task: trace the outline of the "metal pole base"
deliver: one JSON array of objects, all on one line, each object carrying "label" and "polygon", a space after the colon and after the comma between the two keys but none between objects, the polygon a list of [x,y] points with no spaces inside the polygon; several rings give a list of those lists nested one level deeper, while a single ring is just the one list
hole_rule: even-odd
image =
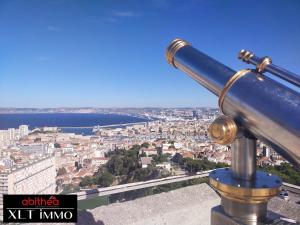
[{"label": "metal pole base", "polygon": [[234,218],[238,218],[238,220],[243,222],[248,225],[253,225],[257,224],[257,221],[262,221],[266,219],[267,215],[267,202],[255,203],[257,204],[249,203],[245,203],[239,202],[229,199],[222,197],[221,200],[221,205],[223,209],[224,212]]},{"label": "metal pole base", "polygon": [[273,218],[266,218],[262,221],[251,221],[247,223],[247,222],[240,221],[235,218],[228,216],[224,211],[221,205],[220,205],[211,209],[211,225],[295,225],[295,223],[288,222],[283,220],[281,220],[279,214],[278,216],[272,215]]}]

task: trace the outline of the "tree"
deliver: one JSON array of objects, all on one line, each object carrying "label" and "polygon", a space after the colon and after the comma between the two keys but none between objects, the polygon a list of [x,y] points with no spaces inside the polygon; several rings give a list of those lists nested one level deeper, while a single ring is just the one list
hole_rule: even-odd
[{"label": "tree", "polygon": [[58,143],[54,143],[54,147],[57,148],[61,148],[61,145]]},{"label": "tree", "polygon": [[148,148],[150,145],[148,142],[144,142],[141,146],[142,147]]},{"label": "tree", "polygon": [[196,160],[189,158],[185,158],[184,157],[183,162],[185,166],[185,169],[190,172],[197,172],[206,170],[210,170],[212,169],[224,167],[228,166],[227,164],[223,163],[218,163],[210,162],[207,158],[201,159],[203,160],[195,159]]},{"label": "tree", "polygon": [[134,171],[137,167],[137,159],[134,158],[136,157],[132,157],[126,156],[123,158],[123,171],[125,167],[126,169],[127,170],[122,173],[124,174],[128,174],[128,172],[130,172]]},{"label": "tree", "polygon": [[282,178],[283,181],[289,183],[297,185],[300,185],[300,169],[293,167],[291,164],[287,163],[282,163],[282,164],[272,167],[274,166],[267,166],[262,169],[268,172],[268,173],[275,174]]},{"label": "tree", "polygon": [[140,147],[138,144],[139,148],[132,148],[127,151],[126,151],[124,155],[130,157],[134,160],[137,160],[138,159],[139,151],[141,147]]},{"label": "tree", "polygon": [[162,147],[158,147],[156,148],[157,152],[158,155],[162,155]]},{"label": "tree", "polygon": [[97,184],[103,186],[103,187],[107,187],[111,185],[114,182],[115,178],[111,173],[107,172],[103,172],[100,176],[97,177]]},{"label": "tree", "polygon": [[142,147],[141,146],[136,144],[137,145],[133,145],[131,148],[131,150],[138,150]]},{"label": "tree", "polygon": [[148,168],[140,168],[134,171],[134,175],[133,180],[136,181],[143,181],[147,180],[151,177],[153,177],[157,176],[157,172],[159,172],[154,168],[150,166],[146,167]]},{"label": "tree", "polygon": [[120,156],[116,155],[115,155],[108,161],[107,165],[109,172],[115,175],[120,175],[122,174],[123,166],[123,161]]},{"label": "tree", "polygon": [[60,176],[68,172],[66,170],[63,166],[62,168],[59,168],[57,174],[57,176]]},{"label": "tree", "polygon": [[110,159],[106,165],[107,170],[112,174],[116,176],[121,175],[127,175],[133,171],[138,167],[139,151],[141,147],[140,145],[134,145],[131,149],[127,150],[115,150]]},{"label": "tree", "polygon": [[171,160],[175,163],[177,163],[181,165],[183,164],[183,157],[180,153],[176,153],[172,158]]},{"label": "tree", "polygon": [[83,177],[79,185],[82,187],[92,186],[90,185],[94,184],[94,178],[90,176],[87,176]]},{"label": "tree", "polygon": [[152,157],[156,164],[157,163],[168,162],[168,157],[171,155],[168,153],[164,154],[154,155]]}]

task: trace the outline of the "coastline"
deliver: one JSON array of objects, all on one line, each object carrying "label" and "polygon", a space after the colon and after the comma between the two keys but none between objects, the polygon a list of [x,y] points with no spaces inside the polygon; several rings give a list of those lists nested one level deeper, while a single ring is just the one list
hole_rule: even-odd
[{"label": "coastline", "polygon": [[69,128],[75,127],[79,129],[86,127],[91,127],[127,124],[142,122],[147,122],[153,120],[139,115],[118,114],[114,113],[9,113],[3,114],[3,112],[0,116],[0,129],[16,128],[22,124],[27,125],[32,129],[43,127],[59,127]]}]

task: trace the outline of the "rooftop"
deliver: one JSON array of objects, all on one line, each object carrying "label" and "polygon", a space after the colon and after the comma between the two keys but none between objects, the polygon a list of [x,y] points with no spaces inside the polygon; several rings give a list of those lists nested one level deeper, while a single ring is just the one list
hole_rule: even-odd
[{"label": "rooftop", "polygon": [[25,163],[21,163],[14,165],[13,166],[8,168],[6,167],[4,167],[0,168],[0,174],[9,174],[15,172],[24,168],[32,165],[43,161],[47,159],[53,158],[54,157],[47,155],[49,156],[43,156],[40,158],[32,159],[28,161]]}]

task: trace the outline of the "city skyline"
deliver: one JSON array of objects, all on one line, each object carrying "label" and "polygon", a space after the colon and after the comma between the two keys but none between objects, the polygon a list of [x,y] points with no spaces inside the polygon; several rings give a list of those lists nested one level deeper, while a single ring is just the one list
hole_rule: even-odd
[{"label": "city skyline", "polygon": [[249,67],[237,59],[238,50],[245,48],[254,52],[261,56],[267,55],[273,58],[274,62],[296,73],[300,72],[299,58],[300,46],[300,17],[298,13],[300,6],[299,1],[289,1],[285,3],[278,1],[260,1],[259,5],[240,1],[158,1],[154,0],[145,2],[133,1],[105,1],[101,2],[93,1],[58,1],[0,1],[0,58],[0,81],[1,107],[26,108],[91,107],[107,108],[152,107],[217,107],[217,98],[186,76],[166,63],[164,56],[165,49],[172,39],[179,37],[191,42],[195,47],[236,70]]}]

